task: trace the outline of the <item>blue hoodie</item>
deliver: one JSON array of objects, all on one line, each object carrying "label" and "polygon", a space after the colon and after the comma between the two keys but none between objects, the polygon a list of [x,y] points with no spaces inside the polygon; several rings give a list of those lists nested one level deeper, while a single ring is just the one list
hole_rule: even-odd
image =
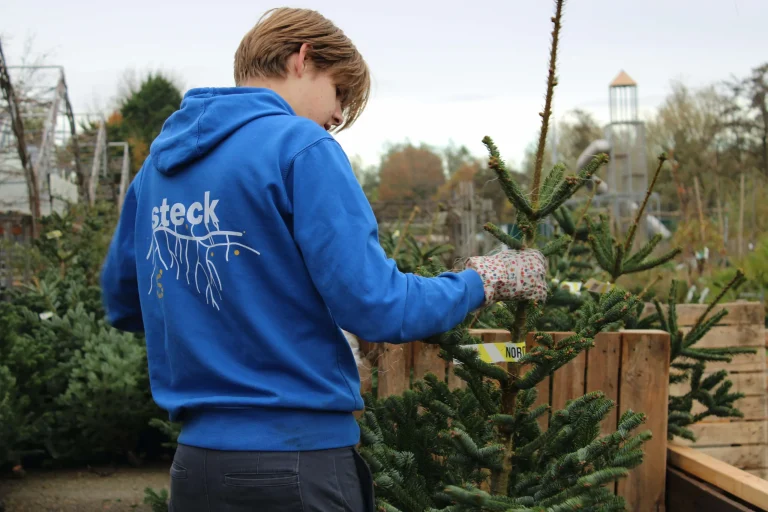
[{"label": "blue hoodie", "polygon": [[403,343],[447,331],[484,303],[483,281],[473,269],[429,279],[400,272],[379,245],[376,219],[343,151],[333,137],[313,121],[297,116],[288,103],[271,90],[256,88],[208,88],[190,90],[151,146],[149,156],[127,190],[123,210],[102,271],[103,297],[109,322],[118,329],[145,332],[151,388],[156,403],[169,412],[170,420],[182,422],[180,443],[212,449],[286,451],[327,449],[357,444],[360,432],[352,411],[363,409],[358,370],[342,328],[370,342]]}]

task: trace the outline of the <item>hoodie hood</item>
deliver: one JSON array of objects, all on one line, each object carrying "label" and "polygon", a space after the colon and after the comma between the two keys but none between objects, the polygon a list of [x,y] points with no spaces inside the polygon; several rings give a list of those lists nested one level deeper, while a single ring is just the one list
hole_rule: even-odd
[{"label": "hoodie hood", "polygon": [[263,117],[278,115],[296,115],[290,105],[280,96],[270,89],[260,88],[234,87],[236,88],[193,88],[185,94],[179,109],[166,120],[160,134],[152,143],[150,149],[150,157],[156,169],[166,175],[176,174],[194,161],[203,157],[225,139],[246,124]]}]

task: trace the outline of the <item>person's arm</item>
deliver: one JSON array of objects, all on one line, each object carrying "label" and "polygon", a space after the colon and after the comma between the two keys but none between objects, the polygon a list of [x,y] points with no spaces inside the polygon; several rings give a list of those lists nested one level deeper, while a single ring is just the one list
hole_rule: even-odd
[{"label": "person's arm", "polygon": [[105,308],[108,323],[118,329],[131,332],[142,332],[144,328],[140,304],[134,244],[135,220],[137,207],[135,185],[138,180],[138,175],[127,190],[116,230],[113,236],[101,273],[102,300]]},{"label": "person's arm", "polygon": [[294,236],[315,285],[339,326],[367,341],[397,343],[418,340],[450,330],[462,321],[468,313],[482,306],[485,296],[483,280],[475,270],[466,270],[456,273],[448,272],[432,279],[400,272],[392,259],[388,259],[378,240],[378,226],[370,206],[341,147],[333,139],[324,139],[298,153],[286,177],[286,185],[292,192],[294,215]]}]

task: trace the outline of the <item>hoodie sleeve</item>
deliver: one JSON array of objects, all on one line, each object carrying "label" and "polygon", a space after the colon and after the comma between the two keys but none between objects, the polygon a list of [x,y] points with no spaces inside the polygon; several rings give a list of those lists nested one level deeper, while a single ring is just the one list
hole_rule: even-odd
[{"label": "hoodie sleeve", "polygon": [[120,215],[117,227],[112,239],[106,259],[102,268],[101,276],[102,296],[103,303],[106,310],[108,323],[118,329],[131,332],[142,332],[144,329],[140,303],[136,264],[134,239],[137,204],[135,186],[138,180],[138,176],[128,188]]},{"label": "hoodie sleeve", "polygon": [[332,315],[340,327],[368,341],[396,343],[418,340],[447,331],[463,321],[468,313],[480,307],[484,300],[483,281],[475,270],[468,270],[428,278],[400,272],[393,260],[387,257],[379,242],[377,223],[369,203],[355,177],[345,153],[334,139],[324,139],[298,153],[286,179],[292,181],[294,217],[294,235],[315,286],[324,299]]}]

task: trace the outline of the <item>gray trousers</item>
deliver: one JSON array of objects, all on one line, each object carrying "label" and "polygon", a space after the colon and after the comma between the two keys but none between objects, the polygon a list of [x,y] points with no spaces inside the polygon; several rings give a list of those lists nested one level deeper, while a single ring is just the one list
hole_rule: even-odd
[{"label": "gray trousers", "polygon": [[370,469],[354,447],[315,451],[289,452],[247,452],[210,450],[179,444],[170,470],[171,486],[169,511],[174,512],[374,512],[373,484]]}]

